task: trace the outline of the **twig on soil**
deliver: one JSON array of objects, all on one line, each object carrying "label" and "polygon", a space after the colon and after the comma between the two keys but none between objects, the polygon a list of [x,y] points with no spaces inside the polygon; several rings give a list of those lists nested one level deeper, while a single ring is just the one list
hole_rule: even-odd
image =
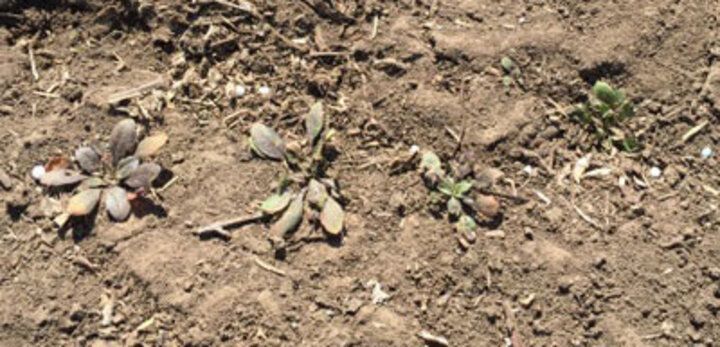
[{"label": "twig on soil", "polygon": [[33,94],[44,97],[48,98],[52,98],[56,99],[62,97],[58,94],[50,93],[39,91],[32,91]]},{"label": "twig on soil", "polygon": [[164,185],[156,190],[157,193],[161,193],[176,183],[179,179],[179,177],[178,176],[174,176],[173,178]]},{"label": "twig on soil", "polygon": [[31,45],[28,45],[28,53],[31,66],[31,70],[34,80],[37,81],[39,80],[39,76],[36,65],[33,49],[32,49]]},{"label": "twig on soil", "polygon": [[256,257],[255,256],[254,261],[260,268],[261,268],[268,271],[283,277],[287,276],[286,272],[267,263],[263,261]]},{"label": "twig on soil", "polygon": [[579,207],[563,198],[568,205],[570,205],[583,220],[595,228],[601,231],[605,230],[604,229],[600,224],[582,211]]},{"label": "twig on soil", "polygon": [[370,37],[370,40],[372,40],[377,36],[378,30],[379,19],[378,15],[375,15],[373,18],[373,26]]},{"label": "twig on soil", "polygon": [[515,315],[511,306],[509,302],[503,301],[503,306],[505,313],[505,327],[511,343],[512,347],[522,347],[522,346],[519,340],[517,332],[517,328],[515,320]]},{"label": "twig on soil", "polygon": [[194,230],[194,234],[201,237],[206,237],[214,235],[218,235],[222,237],[227,239],[231,238],[230,234],[225,228],[236,227],[246,224],[258,221],[266,217],[263,213],[256,213],[256,214],[248,215],[234,218],[217,222],[201,228],[195,231]]},{"label": "twig on soil", "polygon": [[709,123],[707,120],[705,120],[701,122],[701,123],[687,131],[687,132],[683,135],[681,143],[685,143],[705,128]]},{"label": "twig on soil", "polygon": [[526,198],[514,195],[507,194],[495,191],[496,190],[488,189],[480,189],[480,192],[487,195],[491,195],[511,200],[517,203],[522,204],[527,203],[529,200]]}]

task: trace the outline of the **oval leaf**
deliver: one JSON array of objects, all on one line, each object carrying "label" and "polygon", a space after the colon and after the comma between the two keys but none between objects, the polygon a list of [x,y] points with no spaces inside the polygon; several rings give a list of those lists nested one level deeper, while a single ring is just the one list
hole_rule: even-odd
[{"label": "oval leaf", "polygon": [[328,198],[327,189],[324,185],[315,179],[311,179],[308,185],[308,190],[307,194],[306,199],[308,203],[315,207],[319,208],[325,205],[327,198]]},{"label": "oval leaf", "polygon": [[119,122],[113,129],[110,136],[109,149],[112,156],[112,165],[117,165],[120,160],[133,153],[137,140],[136,123],[131,119],[126,119]]},{"label": "oval leaf", "polygon": [[90,189],[81,192],[75,195],[69,200],[67,205],[66,212],[73,216],[82,216],[90,214],[94,210],[98,203],[100,198],[101,193],[101,189]]},{"label": "oval leaf", "polygon": [[139,159],[133,156],[131,156],[123,159],[118,162],[117,167],[116,174],[116,178],[121,180],[126,178],[132,173],[139,167],[140,163]]},{"label": "oval leaf", "polygon": [[40,184],[48,186],[59,186],[70,185],[75,184],[85,179],[87,176],[81,174],[70,170],[64,169],[58,169],[52,171],[46,172],[40,179]]},{"label": "oval leaf", "polygon": [[162,147],[167,143],[168,139],[168,135],[164,133],[161,133],[151,136],[145,138],[139,143],[135,152],[135,156],[139,158],[147,158],[153,155]]},{"label": "oval leaf", "polygon": [[617,94],[610,85],[601,81],[595,83],[593,88],[593,92],[598,99],[603,102],[607,104],[614,105],[618,100],[618,96]]},{"label": "oval leaf", "polygon": [[256,123],[251,128],[251,140],[253,149],[261,156],[273,159],[279,160],[283,158],[285,154],[285,143],[274,130],[260,123]]},{"label": "oval leaf", "polygon": [[91,147],[86,146],[78,148],[75,152],[75,158],[79,165],[85,172],[90,173],[96,172],[101,163],[101,159],[99,154]]},{"label": "oval leaf", "polygon": [[261,205],[261,210],[267,214],[273,215],[278,213],[282,211],[287,207],[290,202],[291,198],[291,194],[288,192],[281,194],[274,194],[265,200]]},{"label": "oval leaf", "polygon": [[459,219],[456,224],[456,230],[461,233],[469,233],[474,232],[477,226],[476,222],[475,221],[472,217],[466,215],[462,215]]},{"label": "oval leaf", "polygon": [[333,235],[338,235],[342,231],[343,227],[344,216],[344,212],[342,208],[339,203],[332,198],[328,198],[325,204],[321,213],[320,220],[323,227],[327,232]]},{"label": "oval leaf", "polygon": [[104,198],[105,206],[107,211],[113,219],[120,221],[124,220],[130,215],[131,206],[128,200],[127,193],[124,188],[117,187],[113,187],[106,190]]},{"label": "oval leaf", "polygon": [[144,163],[138,167],[135,171],[130,174],[124,182],[128,186],[132,188],[149,187],[154,179],[158,177],[162,169],[160,166],[154,163]]},{"label": "oval leaf", "polygon": [[309,143],[313,144],[322,131],[324,124],[324,115],[322,102],[316,102],[311,108],[309,112],[305,117],[305,125],[308,139]]},{"label": "oval leaf", "polygon": [[458,216],[462,214],[462,206],[460,201],[454,197],[451,197],[447,202],[447,208],[449,213],[453,216]]},{"label": "oval leaf", "polygon": [[270,230],[270,234],[275,237],[281,237],[288,233],[289,233],[296,229],[302,220],[303,214],[303,205],[304,193],[300,193],[290,204],[283,214],[272,226]]}]

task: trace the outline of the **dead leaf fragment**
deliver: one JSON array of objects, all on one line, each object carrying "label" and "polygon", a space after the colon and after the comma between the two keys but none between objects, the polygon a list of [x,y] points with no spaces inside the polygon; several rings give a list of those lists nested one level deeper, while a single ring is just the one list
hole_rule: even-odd
[{"label": "dead leaf fragment", "polygon": [[584,157],[580,158],[575,164],[573,168],[572,175],[575,182],[579,184],[582,179],[585,172],[590,165],[590,161],[592,154],[589,154]]}]

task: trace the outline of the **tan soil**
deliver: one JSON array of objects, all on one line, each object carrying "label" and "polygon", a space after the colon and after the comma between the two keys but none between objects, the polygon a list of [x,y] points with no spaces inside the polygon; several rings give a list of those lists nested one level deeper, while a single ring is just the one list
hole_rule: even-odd
[{"label": "tan soil", "polygon": [[[706,145],[720,152],[720,1],[411,0],[253,0],[255,15],[227,5],[245,1],[98,0],[28,1],[0,0],[0,170],[12,186],[0,191],[4,209],[0,222],[0,346],[423,346],[421,330],[447,339],[450,346],[715,346],[720,344],[720,288],[719,155],[701,161],[698,154]],[[340,154],[331,167],[347,199],[347,233],[339,245],[319,236],[293,247],[284,259],[276,259],[262,222],[233,230],[231,239],[199,240],[191,231],[214,221],[254,212],[282,168],[274,163],[250,159],[246,138],[250,124],[261,120],[287,135],[304,133],[299,119],[317,99],[324,102],[339,136]],[[103,216],[60,234],[50,220],[67,194],[46,194],[29,176],[32,167],[59,153],[70,154],[80,143],[104,144],[116,120],[130,115],[149,130],[166,131],[171,139],[158,159],[178,180],[162,194],[162,208],[117,224]],[[457,145],[448,130],[464,135],[463,149],[474,152],[478,166],[499,168],[527,203],[501,198],[503,218],[482,230],[476,244],[462,252],[450,224],[427,205],[427,192],[415,170],[394,172],[388,164],[415,144],[450,159]],[[642,134],[643,151],[634,157],[595,152],[591,168],[614,167],[613,175],[575,182],[563,175],[583,155],[580,129],[557,110],[583,100],[596,79],[624,87],[639,106],[631,125]],[[522,82],[504,88],[500,58],[511,57],[521,69]],[[231,101],[225,90],[228,81],[248,86],[246,96]],[[107,101],[132,87],[144,92],[114,105]],[[620,174],[646,181],[650,186],[617,186]],[[372,303],[374,280],[389,297],[384,303]],[[710,123],[686,143],[681,136],[705,119]],[[112,300],[112,322],[102,325],[102,309]],[[255,259],[283,270],[285,277],[263,269]],[[652,165],[664,170],[659,180],[646,175]],[[502,181],[495,189],[513,195],[509,181]],[[256,93],[260,85],[272,88],[270,99]],[[28,52],[32,51],[38,78],[34,79]],[[536,170],[529,176],[522,171],[528,164]]]}]

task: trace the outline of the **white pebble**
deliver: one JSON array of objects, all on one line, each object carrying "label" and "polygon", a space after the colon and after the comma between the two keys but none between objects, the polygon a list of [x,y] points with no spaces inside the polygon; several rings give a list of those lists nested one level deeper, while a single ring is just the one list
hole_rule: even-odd
[{"label": "white pebble", "polygon": [[713,155],[713,152],[711,148],[709,147],[704,147],[701,151],[701,158],[703,159],[707,159]]},{"label": "white pebble", "polygon": [[270,94],[271,91],[269,87],[265,86],[261,86],[260,88],[259,86],[258,92],[262,95],[266,95]]},{"label": "white pebble", "polygon": [[534,168],[532,166],[528,165],[523,168],[522,171],[528,175],[533,175],[534,171]]},{"label": "white pebble", "polygon": [[240,98],[245,95],[246,91],[245,87],[241,85],[237,85],[236,87],[235,85],[235,93],[237,98]]},{"label": "white pebble", "polygon": [[413,155],[419,152],[419,146],[417,145],[412,145],[410,149],[410,154]]},{"label": "white pebble", "polygon": [[660,168],[656,167],[652,167],[649,171],[649,175],[654,178],[657,178],[661,176],[662,172]]},{"label": "white pebble", "polygon": [[45,172],[44,166],[40,165],[36,165],[36,166],[32,168],[31,175],[35,180],[40,180],[44,175],[46,171]]}]

